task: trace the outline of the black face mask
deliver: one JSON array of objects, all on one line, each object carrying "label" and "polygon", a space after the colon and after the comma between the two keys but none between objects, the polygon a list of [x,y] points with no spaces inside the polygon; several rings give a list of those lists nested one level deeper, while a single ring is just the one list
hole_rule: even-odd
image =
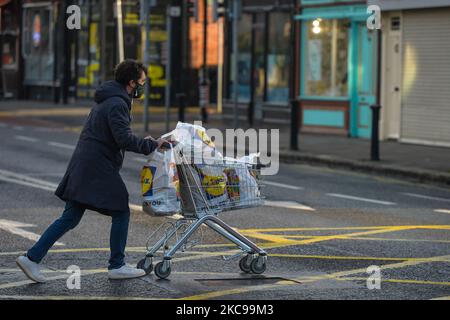
[{"label": "black face mask", "polygon": [[137,82],[136,83],[137,84],[136,86],[133,97],[136,98],[137,98],[141,97],[144,93],[145,89],[145,85],[142,85]]}]

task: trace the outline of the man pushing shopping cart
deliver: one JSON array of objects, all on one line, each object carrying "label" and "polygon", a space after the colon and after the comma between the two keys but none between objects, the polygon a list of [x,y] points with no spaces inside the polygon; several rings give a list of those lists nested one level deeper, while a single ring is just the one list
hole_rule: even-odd
[{"label": "man pushing shopping cart", "polygon": [[85,211],[89,209],[112,217],[112,223],[110,237],[110,254],[108,275],[110,279],[127,279],[141,277],[146,274],[143,270],[125,264],[125,250],[127,239],[130,213],[127,189],[119,173],[123,163],[125,151],[148,155],[167,144],[163,139],[155,140],[151,138],[142,139],[134,135],[130,129],[132,100],[139,97],[143,94],[146,78],[146,67],[137,61],[127,60],[118,65],[115,70],[115,80],[107,82],[100,86],[96,92],[95,99],[96,104],[91,111],[81,134],[65,175],[56,191],[56,195],[67,203],[61,217],[54,222],[44,233],[39,240],[27,253],[16,260],[17,264],[30,279],[39,283],[45,282],[46,278],[42,275],[40,263],[54,243],[61,238],[64,234],[78,225]]},{"label": "man pushing shopping cart", "polygon": [[[56,195],[66,202],[65,210],[60,218],[50,225],[34,246],[15,261],[29,279],[39,283],[47,281],[41,272],[41,262],[53,245],[66,233],[77,226],[87,209],[112,217],[110,239],[110,255],[108,273],[109,279],[130,279],[144,276],[153,270],[153,260],[158,250],[163,249],[163,260],[155,266],[155,274],[160,278],[166,278],[170,275],[172,258],[177,251],[185,249],[193,235],[201,225],[205,224],[238,246],[244,254],[239,265],[243,272],[261,274],[266,270],[266,253],[217,217],[221,212],[259,206],[263,203],[260,192],[259,175],[257,164],[248,158],[236,160],[227,158],[218,153],[203,128],[180,123],[173,132],[158,140],[150,138],[141,139],[133,134],[130,128],[132,99],[142,95],[146,79],[146,69],[142,64],[128,59],[115,68],[115,79],[100,86],[95,95],[96,104],[91,111],[81,134],[65,175],[56,191]],[[181,213],[182,217],[176,223],[162,226],[165,234],[151,246],[152,236],[148,242],[148,252],[137,268],[124,263],[130,214],[128,192],[119,173],[123,163],[125,150],[151,156],[148,165],[143,169],[142,179],[144,202],[144,211],[157,215],[170,215]],[[171,248],[168,242],[177,239]],[[168,141],[177,143],[172,145]]]}]

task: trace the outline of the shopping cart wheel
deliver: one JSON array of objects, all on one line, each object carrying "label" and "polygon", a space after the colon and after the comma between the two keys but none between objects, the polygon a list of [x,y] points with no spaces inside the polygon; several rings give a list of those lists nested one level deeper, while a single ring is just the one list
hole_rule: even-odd
[{"label": "shopping cart wheel", "polygon": [[252,261],[250,266],[251,272],[253,272],[255,274],[263,274],[266,270],[266,260],[265,258],[260,256]]},{"label": "shopping cart wheel", "polygon": [[247,256],[244,256],[239,262],[239,266],[241,270],[245,273],[251,273],[251,262],[253,261],[251,257]]},{"label": "shopping cart wheel", "polygon": [[151,260],[152,259],[143,258],[145,259],[140,260],[137,265],[137,268],[140,269],[144,270],[148,276],[153,270],[153,264]]},{"label": "shopping cart wheel", "polygon": [[155,267],[154,271],[156,275],[157,276],[161,279],[166,279],[171,273],[171,268],[170,263],[167,262],[166,263],[168,263],[168,266],[165,266],[165,262],[166,261],[163,261],[156,264]]}]

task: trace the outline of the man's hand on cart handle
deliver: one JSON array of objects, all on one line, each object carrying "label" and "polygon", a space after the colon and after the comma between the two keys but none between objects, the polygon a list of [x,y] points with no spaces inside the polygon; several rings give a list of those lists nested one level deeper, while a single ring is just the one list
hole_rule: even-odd
[{"label": "man's hand on cart handle", "polygon": [[158,144],[158,145],[157,149],[163,151],[167,150],[171,148],[171,143],[165,139],[159,138],[160,139],[156,140]]}]

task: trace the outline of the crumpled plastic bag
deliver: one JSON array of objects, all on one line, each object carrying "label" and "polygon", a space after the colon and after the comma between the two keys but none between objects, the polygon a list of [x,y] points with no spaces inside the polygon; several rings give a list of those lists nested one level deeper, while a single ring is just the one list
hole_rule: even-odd
[{"label": "crumpled plastic bag", "polygon": [[177,143],[176,152],[182,151],[188,162],[198,164],[208,163],[223,160],[223,156],[217,149],[214,143],[206,133],[206,129],[200,126],[187,123],[179,122],[173,131],[162,136],[162,138],[169,141],[173,141]]}]

